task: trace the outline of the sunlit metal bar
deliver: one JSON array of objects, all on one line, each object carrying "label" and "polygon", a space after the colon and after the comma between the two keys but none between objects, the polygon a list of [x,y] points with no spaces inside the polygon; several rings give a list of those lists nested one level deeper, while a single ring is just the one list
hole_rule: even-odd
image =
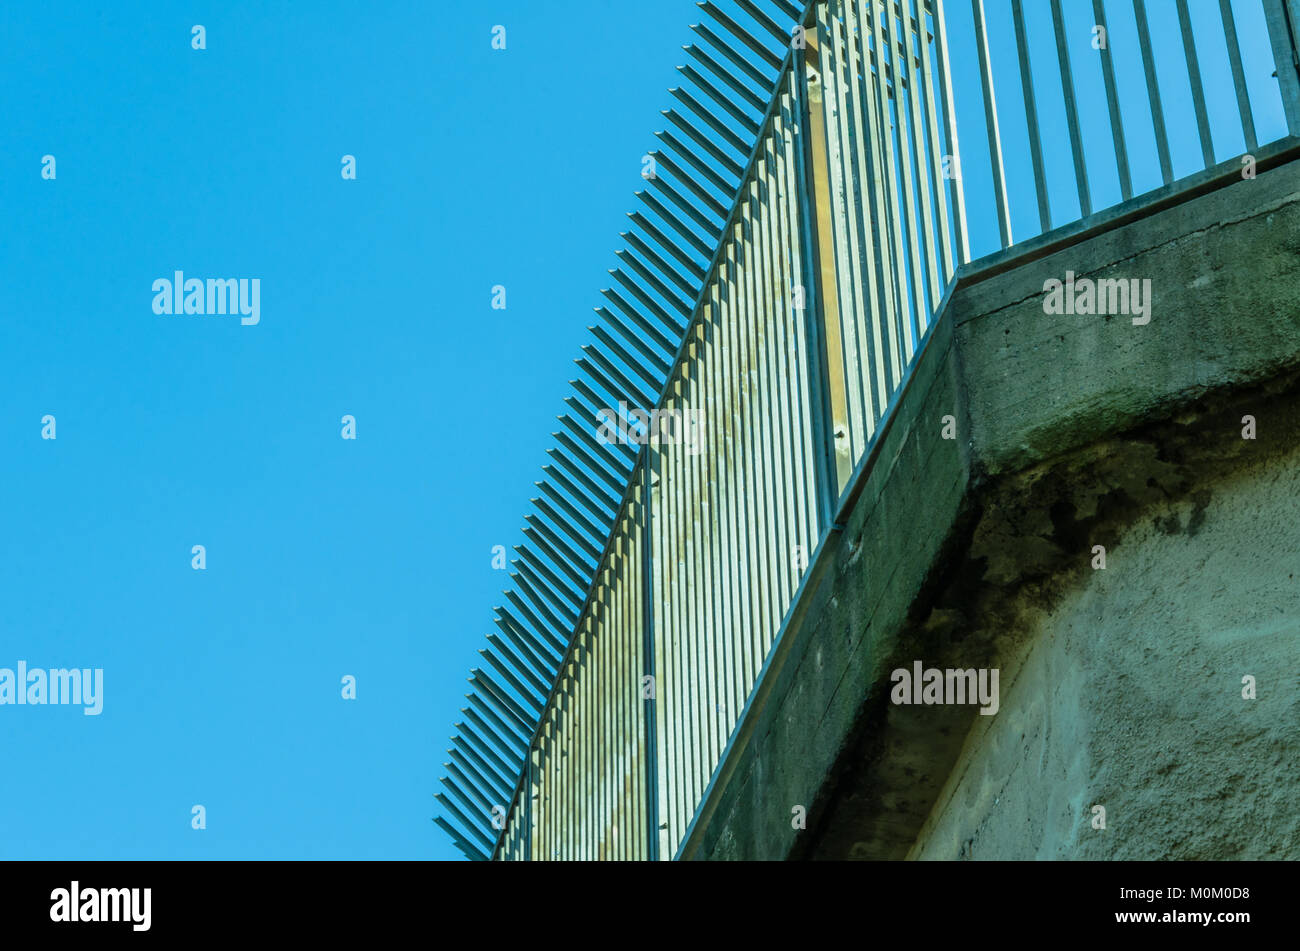
[{"label": "sunlit metal bar", "polygon": [[761,114],[766,109],[766,102],[717,61],[703,47],[693,44],[682,48],[699,62],[730,89]]},{"label": "sunlit metal bar", "polygon": [[678,71],[693,84],[702,91],[747,131],[751,136],[757,133],[758,125],[749,113],[737,105],[735,101],[689,65],[678,66]]},{"label": "sunlit metal bar", "polygon": [[754,37],[751,33],[740,26],[730,17],[708,0],[697,4],[703,12],[713,19],[739,40],[758,56],[760,60],[775,70],[781,68],[781,61],[763,44]]},{"label": "sunlit metal bar", "polygon": [[1133,0],[1135,18],[1143,61],[1149,101],[1162,177],[1162,181],[1167,185],[1173,181],[1172,161],[1156,71],[1153,51],[1150,38],[1149,26],[1144,0]]},{"label": "sunlit metal bar", "polygon": [[726,57],[728,61],[742,72],[756,84],[765,90],[771,90],[773,81],[748,60],[736,51],[727,41],[716,34],[704,23],[692,25],[691,29]]},{"label": "sunlit metal bar", "polygon": [[1051,230],[1051,213],[1036,105],[1033,77],[1023,12],[1022,0],[1011,0],[1011,4],[1029,141],[1041,229],[1044,233]]},{"label": "sunlit metal bar", "polygon": [[1102,29],[1101,61],[1116,161],[1122,197],[1126,201],[1132,197],[1132,184],[1123,125],[1110,47],[1110,35],[1105,15],[1103,0],[1093,0],[1093,7],[1096,23]]},{"label": "sunlit metal bar", "polygon": [[1092,212],[1089,183],[1076,102],[1076,94],[1060,0],[1051,0],[1051,8],[1064,103],[1074,163],[1075,176],[1081,217],[1088,217]]},{"label": "sunlit metal bar", "polygon": [[1246,148],[1249,153],[1257,150],[1258,143],[1246,81],[1231,0],[1220,0],[1220,17],[1223,25],[1226,44],[1230,62]]},{"label": "sunlit metal bar", "polygon": [[1291,135],[1300,136],[1300,53],[1297,49],[1297,39],[1300,34],[1300,5],[1293,0],[1262,0],[1267,28],[1269,35],[1288,128]]},{"label": "sunlit metal bar", "polygon": [[950,68],[943,0],[937,0],[932,7],[935,26],[936,61],[945,139],[951,162],[950,177],[951,199],[958,266],[970,260],[969,241],[967,231],[963,182]]},{"label": "sunlit metal bar", "polygon": [[1186,0],[1176,0],[1176,5],[1182,38],[1182,42],[1202,150],[1204,167],[1208,169],[1215,164],[1214,149],[1197,53],[1193,36],[1191,22]]}]

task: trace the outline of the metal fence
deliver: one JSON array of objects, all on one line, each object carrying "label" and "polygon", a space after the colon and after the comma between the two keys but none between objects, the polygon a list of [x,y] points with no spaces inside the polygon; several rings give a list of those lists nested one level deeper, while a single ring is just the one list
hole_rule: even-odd
[{"label": "metal fence", "polygon": [[[1007,0],[817,0],[801,11],[785,0],[734,0],[732,14],[708,1],[676,99],[645,193],[589,346],[541,489],[497,624],[452,746],[438,821],[469,857],[515,859],[658,859],[679,856],[714,785],[819,547],[914,362],[959,267],[972,271],[1006,256],[1016,234],[1048,242],[1065,225],[1133,206],[1154,189],[1171,193],[1300,136],[1300,85],[1294,39],[1300,0],[1218,0],[1213,31],[1205,28],[1210,0],[1192,10],[1186,0],[1058,0],[1030,6]],[[1189,157],[1166,120],[1172,104],[1193,114],[1199,155]],[[1231,76],[1232,97],[1206,96],[1209,69]],[[1180,26],[1153,39],[1149,6]],[[970,264],[972,244],[989,254]]]}]

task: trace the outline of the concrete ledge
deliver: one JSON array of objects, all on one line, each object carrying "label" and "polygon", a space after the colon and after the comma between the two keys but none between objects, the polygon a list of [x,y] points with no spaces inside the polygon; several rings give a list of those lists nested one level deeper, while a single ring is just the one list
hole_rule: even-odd
[{"label": "concrete ledge", "polygon": [[[898,858],[917,852],[919,834],[961,824],[934,816],[936,803],[951,803],[960,783],[953,770],[975,758],[978,732],[1007,717],[978,717],[972,707],[898,707],[888,703],[889,671],[918,659],[938,667],[1015,667],[1034,643],[1053,635],[1041,622],[1052,605],[1085,582],[1090,541],[1102,534],[1115,539],[1155,506],[1188,505],[1182,525],[1215,485],[1240,478],[1241,452],[1278,463],[1300,343],[1300,170],[1290,161],[1258,176],[1195,197],[977,282],[957,286],[933,329],[917,371],[838,531],[828,538],[819,576],[810,584],[765,698],[684,852],[684,857],[752,859],[781,857]],[[1135,327],[1128,316],[1049,316],[1043,312],[1043,281],[1066,274],[1152,280],[1151,323]],[[1253,444],[1240,439],[1240,407],[1268,407],[1275,424]],[[941,419],[950,413],[958,419],[958,440],[941,439]],[[808,829],[791,827],[795,806],[808,809]]]}]

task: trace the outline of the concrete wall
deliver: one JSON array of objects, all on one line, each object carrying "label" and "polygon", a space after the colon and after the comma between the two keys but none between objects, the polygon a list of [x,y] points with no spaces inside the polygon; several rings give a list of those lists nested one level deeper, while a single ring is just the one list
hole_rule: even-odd
[{"label": "concrete wall", "polygon": [[[1251,446],[1239,469],[1200,479],[1190,497],[1149,506],[1097,533],[1107,544],[1106,569],[1078,571],[1053,604],[1025,604],[1020,629],[999,653],[1002,707],[995,717],[976,717],[945,788],[909,856],[916,858],[1240,859],[1300,857],[1300,508],[1300,435],[1294,408],[1270,406],[1263,419],[1299,440],[1292,446]],[[1244,674],[1257,680],[1257,700],[1242,699]],[[1093,829],[1093,805],[1105,807],[1105,829]],[[1225,418],[1226,438],[1239,438]]]},{"label": "concrete wall", "polygon": [[[1300,455],[1300,167],[1293,161],[1095,233],[954,292],[887,434],[782,643],[767,694],[742,727],[743,740],[684,852],[690,858],[1300,857],[1300,557]],[[990,718],[970,707],[891,705],[889,672],[916,660],[933,667],[999,668],[1002,709]],[[1052,316],[1043,313],[1043,281],[1067,273],[1152,280],[1152,322],[1135,327],[1127,316]],[[1258,700],[1241,699],[1241,677],[1258,679]],[[1255,416],[1259,438],[1242,440],[1242,415]],[[958,440],[941,438],[942,417],[958,419]],[[1092,829],[1093,804],[1106,806],[1107,829]],[[1107,568],[1092,569],[1092,546],[1107,548]],[[797,805],[809,812],[806,829],[790,821]]]}]

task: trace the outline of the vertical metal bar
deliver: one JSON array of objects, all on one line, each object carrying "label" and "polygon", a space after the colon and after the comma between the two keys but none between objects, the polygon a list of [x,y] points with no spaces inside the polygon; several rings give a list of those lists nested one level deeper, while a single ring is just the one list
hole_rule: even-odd
[{"label": "vertical metal bar", "polygon": [[604,803],[604,786],[601,770],[602,763],[592,760],[590,753],[599,738],[602,722],[608,710],[600,680],[599,654],[604,648],[604,632],[608,625],[610,611],[606,602],[608,594],[608,569],[601,569],[599,587],[599,611],[592,613],[585,654],[574,672],[577,682],[574,727],[569,758],[573,762],[576,805],[575,818],[577,834],[573,856],[575,860],[591,860],[596,847],[597,819]]},{"label": "vertical metal bar", "polygon": [[1297,41],[1300,30],[1300,4],[1286,0],[1262,0],[1273,53],[1282,102],[1290,135],[1300,137],[1300,53],[1297,49]]},{"label": "vertical metal bar", "polygon": [[1126,201],[1132,197],[1132,184],[1124,132],[1110,47],[1110,36],[1105,14],[1103,0],[1093,0],[1093,7],[1097,25],[1102,28],[1103,43],[1100,52],[1117,168],[1121,189],[1122,198]]},{"label": "vertical metal bar", "polygon": [[619,651],[619,635],[626,623],[622,601],[622,571],[626,541],[625,535],[616,532],[610,551],[609,611],[602,626],[601,639],[596,663],[602,695],[599,705],[603,716],[593,745],[587,755],[600,769],[602,788],[602,803],[593,823],[594,848],[591,857],[597,860],[616,858],[617,852],[616,834],[621,788],[621,764],[618,747],[621,722],[620,695],[617,662]]},{"label": "vertical metal bar", "polygon": [[656,781],[659,793],[655,806],[658,818],[654,833],[656,855],[672,854],[675,769],[673,762],[674,753],[671,732],[672,711],[670,705],[671,655],[665,606],[668,592],[668,552],[664,541],[666,537],[662,455],[656,446],[648,454],[648,473],[646,489],[649,513],[647,517],[651,532],[649,546],[653,575],[648,612],[653,622],[650,635],[655,664],[654,699],[650,706],[654,713]]},{"label": "vertical metal bar", "polygon": [[1143,62],[1152,119],[1163,183],[1167,185],[1173,181],[1172,163],[1166,127],[1155,69],[1154,55],[1150,38],[1149,26],[1145,6],[1145,0],[1133,0],[1135,18]]},{"label": "vertical metal bar", "polygon": [[532,855],[533,830],[532,825],[532,806],[533,768],[532,749],[530,748],[528,754],[525,758],[525,769],[523,815],[523,861],[531,861]]},{"label": "vertical metal bar", "polygon": [[823,344],[821,353],[832,440],[826,447],[830,456],[831,474],[830,483],[836,501],[847,486],[852,467],[848,452],[839,450],[848,443],[849,415],[844,379],[839,306],[837,289],[833,224],[830,190],[830,171],[825,121],[822,112],[823,87],[816,59],[823,37],[809,33],[806,44],[803,127],[808,131],[805,140],[807,177],[805,181],[812,213],[809,223],[815,249],[812,265],[815,269],[818,335]]},{"label": "vertical metal bar", "polygon": [[[763,470],[761,384],[756,378],[757,374],[755,342],[759,320],[756,285],[757,265],[751,217],[754,199],[754,182],[751,178],[744,183],[737,225],[738,247],[741,258],[739,274],[744,296],[737,323],[743,361],[740,390],[744,412],[745,476],[748,489],[744,494],[747,510],[745,524],[750,543],[751,560],[748,571],[751,579],[751,591],[758,608],[756,623],[745,628],[748,661],[743,669],[742,696],[747,692],[750,673],[760,661],[760,633],[770,622],[772,616],[771,587],[767,572],[767,556],[764,520],[767,499],[762,481]],[[701,789],[705,788],[712,770],[702,777]]]},{"label": "vertical metal bar", "polygon": [[933,0],[933,15],[935,22],[935,37],[939,85],[945,136],[952,161],[949,180],[954,220],[957,260],[959,266],[968,262],[970,258],[964,203],[964,189],[956,125],[944,8],[944,0]]},{"label": "vertical metal bar", "polygon": [[[780,203],[773,183],[768,145],[772,131],[767,128],[756,167],[761,211],[758,232],[764,278],[762,282],[765,318],[765,372],[768,391],[768,422],[770,437],[769,465],[773,487],[772,520],[779,610],[777,624],[785,616],[793,591],[788,568],[792,546],[789,505],[794,483],[788,464],[789,453],[787,436],[789,409],[785,399],[783,361],[786,318],[779,263],[779,252],[775,244],[775,221]],[[775,628],[764,632],[764,659],[770,647]],[[734,725],[737,709],[728,712],[728,737]]]},{"label": "vertical metal bar", "polygon": [[[920,268],[919,241],[915,225],[914,196],[904,128],[908,115],[904,103],[904,64],[899,60],[901,44],[897,41],[892,2],[882,2],[883,23],[879,25],[885,49],[889,50],[894,104],[883,147],[891,166],[890,181],[893,191],[893,221],[897,254],[895,272],[899,309],[897,320],[891,326],[891,339],[895,360],[891,368],[893,372],[880,403],[872,415],[871,432],[882,415],[889,397],[901,382],[902,373],[910,358],[907,328],[915,326],[917,272]],[[903,58],[911,58],[905,46],[902,51]],[[855,452],[853,462],[860,456]]]},{"label": "vertical metal bar", "polygon": [[[723,454],[715,442],[711,421],[716,403],[717,376],[715,368],[716,334],[710,320],[712,314],[702,313],[697,332],[697,384],[696,397],[692,407],[697,420],[706,423],[702,428],[693,426],[700,477],[700,524],[702,556],[701,572],[705,588],[703,623],[709,631],[711,676],[715,704],[727,704],[729,687],[726,678],[727,643],[733,629],[725,618],[730,596],[724,580],[728,571],[722,549],[724,542],[720,528],[719,467]],[[685,434],[688,417],[683,416],[681,433]]]},{"label": "vertical metal bar", "polygon": [[[632,594],[640,567],[633,559],[635,541],[631,526],[634,510],[628,509],[619,529],[622,535],[619,580],[621,594],[620,623],[615,630],[616,654],[610,658],[618,713],[618,730],[609,747],[618,754],[620,766],[617,772],[614,792],[618,807],[613,826],[613,858],[629,860],[628,845],[635,841],[636,831],[634,824],[634,793],[637,785],[634,781],[635,752],[629,741],[635,738],[633,705],[630,701],[628,686],[632,676],[630,642],[637,629]],[[634,482],[638,469],[634,469],[629,479],[629,488]]]},{"label": "vertical metal bar", "polygon": [[[855,98],[860,99],[865,123],[859,151],[866,154],[858,166],[863,180],[859,187],[863,192],[872,233],[870,254],[861,265],[867,276],[871,307],[858,334],[868,348],[868,355],[863,361],[865,391],[856,422],[864,448],[873,433],[878,407],[885,404],[890,386],[888,364],[890,329],[899,322],[895,280],[896,260],[894,253],[894,216],[891,203],[891,180],[885,164],[889,155],[885,131],[889,125],[887,96],[882,91],[885,85],[885,58],[883,52],[876,51],[876,71],[871,70],[869,38],[875,41],[874,0],[866,0],[867,8],[863,10],[863,0],[848,0],[856,18],[855,26],[862,39],[863,56],[861,66],[857,64],[854,47],[849,47],[850,69],[860,78]],[[838,454],[847,454],[851,466],[853,456],[843,437],[836,437],[834,448]],[[848,372],[848,367],[825,365],[825,372]],[[814,136],[809,139],[815,149],[818,141]],[[845,272],[843,280],[852,282],[853,278]],[[840,498],[837,491],[832,502]]]},{"label": "vertical metal bar", "polygon": [[790,181],[791,201],[797,205],[794,220],[799,232],[800,242],[793,260],[799,265],[803,300],[804,352],[813,453],[811,461],[814,480],[818,530],[829,525],[833,517],[833,504],[838,498],[837,481],[832,439],[827,430],[827,422],[833,423],[832,403],[828,391],[828,376],[822,356],[826,350],[821,334],[823,308],[818,279],[818,241],[815,222],[815,178],[811,170],[813,150],[809,144],[812,105],[808,103],[806,67],[791,77],[791,162],[794,166]]},{"label": "vertical metal bar", "polygon": [[920,231],[925,247],[924,259],[926,272],[928,276],[926,305],[922,325],[914,325],[913,348],[939,302],[946,279],[939,278],[939,259],[934,221],[931,210],[925,141],[925,127],[922,116],[923,101],[928,87],[922,80],[917,67],[918,57],[911,52],[914,36],[919,49],[928,46],[923,15],[919,24],[913,15],[912,0],[902,0],[903,38],[908,81],[910,113],[910,149],[914,169],[920,214]]},{"label": "vertical metal bar", "polygon": [[867,182],[853,175],[854,156],[861,160],[864,145],[861,130],[861,111],[855,95],[851,100],[846,94],[857,87],[856,37],[847,13],[843,31],[837,9],[844,5],[837,0],[824,8],[826,22],[819,45],[823,115],[827,131],[830,186],[835,231],[833,242],[836,252],[837,286],[843,319],[840,327],[848,407],[850,460],[862,439],[863,402],[870,404],[870,384],[859,368],[859,357],[866,348],[865,328],[868,315],[878,309],[874,280],[862,281],[855,278],[869,240],[870,219],[862,219],[863,203],[856,201],[853,184],[863,187]]},{"label": "vertical metal bar", "polygon": [[1186,0],[1176,0],[1176,4],[1182,37],[1182,41],[1203,155],[1204,168],[1209,169],[1215,164],[1215,156],[1201,75]]},{"label": "vertical metal bar", "polygon": [[[740,381],[739,393],[741,398],[746,492],[744,496],[747,514],[744,522],[750,555],[747,569],[752,599],[756,605],[755,622],[745,629],[746,655],[744,691],[746,695],[754,673],[758,668],[758,634],[771,620],[770,592],[766,580],[766,551],[761,530],[762,493],[761,486],[761,448],[759,440],[758,400],[755,387],[753,262],[743,215],[736,228],[739,254],[741,258],[738,283],[743,297],[735,318],[739,339]],[[707,777],[702,777],[700,790],[707,784]]]},{"label": "vertical metal bar", "polygon": [[1230,0],[1220,0],[1220,10],[1242,125],[1244,139],[1247,151],[1253,153],[1258,148],[1258,143],[1251,105],[1247,88],[1235,20]]},{"label": "vertical metal bar", "polygon": [[[661,446],[661,492],[664,498],[665,569],[666,575],[663,607],[666,613],[665,632],[666,648],[671,657],[671,718],[675,812],[674,825],[679,829],[685,828],[682,815],[685,808],[689,778],[688,760],[690,739],[688,729],[690,718],[686,704],[689,689],[682,661],[684,653],[681,613],[684,596],[680,566],[682,560],[679,529],[681,518],[679,502],[680,485],[673,445]],[[665,404],[669,408],[678,403],[677,370],[668,384],[669,397]]]},{"label": "vertical metal bar", "polygon": [[[895,297],[895,310],[887,327],[889,342],[889,372],[877,392],[877,406],[871,415],[872,431],[901,375],[903,361],[900,344],[900,334],[903,324],[905,261],[901,226],[902,212],[897,180],[891,129],[892,119],[885,66],[891,33],[887,33],[875,10],[876,0],[870,0],[872,29],[877,60],[876,82],[880,135],[878,146],[884,158],[886,187],[889,198],[889,213],[886,222],[893,237],[893,263],[889,277]],[[887,21],[890,11],[890,2],[880,2]],[[896,62],[896,56],[891,54],[890,60]]]},{"label": "vertical metal bar", "polygon": [[1000,231],[1001,247],[1005,249],[1013,243],[1009,214],[1007,190],[989,52],[983,0],[972,0],[972,4],[985,116],[985,127],[987,133],[993,179],[994,193]]},{"label": "vertical metal bar", "polygon": [[[939,225],[938,242],[942,265],[941,285],[948,282],[955,270],[952,230],[949,223],[947,194],[944,186],[943,163],[936,114],[936,104],[942,104],[946,109],[946,103],[941,103],[941,94],[935,88],[935,80],[927,35],[927,0],[916,0],[919,20],[918,38],[925,93],[923,100],[926,115],[928,148],[932,175],[933,196],[937,212]],[[942,0],[932,0],[937,5]],[[938,43],[936,27],[935,42]]]},{"label": "vertical metal bar", "polygon": [[1068,47],[1066,39],[1060,0],[1051,0],[1051,6],[1063,95],[1072,150],[1081,217],[1088,217],[1092,211],[1089,185],[1083,149]]},{"label": "vertical metal bar", "polygon": [[[759,669],[765,660],[772,633],[780,624],[786,609],[786,579],[783,568],[786,559],[783,555],[783,503],[787,486],[777,478],[777,467],[781,456],[772,351],[775,343],[775,318],[772,312],[771,275],[765,230],[769,216],[764,179],[764,163],[761,155],[755,163],[752,191],[753,203],[749,216],[751,232],[750,238],[756,269],[756,306],[757,375],[761,399],[763,491],[765,500],[763,516],[773,608],[770,623],[759,632]],[[729,710],[718,751],[720,755],[731,729]]]},{"label": "vertical metal bar", "polygon": [[[790,380],[791,417],[797,454],[793,483],[796,487],[798,526],[797,542],[802,545],[799,575],[812,548],[818,525],[818,493],[821,488],[814,448],[819,445],[817,431],[810,418],[809,408],[815,391],[813,381],[818,372],[815,357],[816,348],[807,343],[805,314],[795,309],[792,294],[789,305],[791,319],[787,355],[788,372]],[[783,288],[801,287],[804,280],[801,265],[804,242],[800,227],[798,187],[795,165],[799,147],[790,114],[791,96],[785,91],[781,109],[782,129],[775,145],[777,152],[777,191],[783,204],[779,217],[780,246],[790,252],[785,260],[788,265]]]},{"label": "vertical metal bar", "polygon": [[1025,109],[1041,230],[1045,233],[1051,230],[1050,200],[1047,187],[1031,65],[1024,19],[1022,0],[1011,0],[1011,4],[1018,55],[1020,76]]},{"label": "vertical metal bar", "polygon": [[[677,547],[677,599],[680,605],[677,616],[678,634],[680,696],[684,713],[683,726],[683,754],[686,794],[683,800],[683,828],[688,824],[693,811],[702,757],[700,739],[702,711],[698,699],[698,686],[701,673],[696,648],[696,632],[691,621],[691,608],[695,593],[690,571],[691,549],[688,533],[689,511],[689,494],[685,461],[680,445],[670,444],[676,518],[674,524]],[[673,406],[680,409],[685,405],[685,367],[681,367],[673,383]]]},{"label": "vertical metal bar", "polygon": [[[700,649],[703,656],[702,672],[701,701],[708,709],[707,723],[712,725],[709,736],[715,736],[720,731],[716,652],[716,631],[709,618],[714,592],[705,570],[708,562],[707,493],[702,454],[693,453],[678,431],[678,443],[690,472],[691,510],[687,522],[692,528],[691,569],[696,591],[693,622],[699,633]],[[692,339],[685,355],[686,365],[687,399],[681,411],[683,423],[702,403],[703,327],[697,323],[691,330]],[[710,771],[716,755],[710,743],[705,772]]]},{"label": "vertical metal bar", "polygon": [[[654,595],[653,508],[651,504],[652,468],[652,447],[648,445],[642,457],[641,476],[642,480],[640,506],[642,519],[641,552],[642,600],[642,675],[652,677],[651,683],[657,684],[657,674],[654,629],[655,608]],[[658,747],[656,698],[642,698],[645,753],[644,764],[645,778],[646,826],[645,830],[647,858],[653,862],[659,859],[659,797]],[[638,691],[642,683],[638,677]]]},{"label": "vertical metal bar", "polygon": [[732,453],[726,445],[731,424],[724,411],[727,387],[722,361],[723,337],[719,324],[720,302],[718,286],[715,282],[704,305],[701,323],[706,332],[704,338],[704,373],[707,385],[703,408],[707,422],[704,430],[705,452],[711,463],[709,482],[710,527],[714,540],[711,569],[715,599],[714,610],[719,654],[717,675],[728,704],[734,703],[735,661],[732,645],[740,625],[737,619],[738,605],[734,595],[736,558],[730,529],[734,495],[730,489]]}]

